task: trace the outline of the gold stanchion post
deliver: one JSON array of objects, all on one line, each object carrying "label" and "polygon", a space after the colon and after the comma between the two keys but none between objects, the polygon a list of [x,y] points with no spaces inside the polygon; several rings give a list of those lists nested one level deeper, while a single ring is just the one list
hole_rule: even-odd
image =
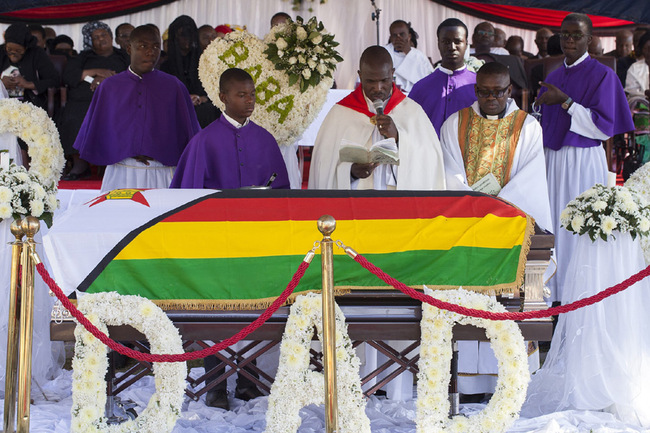
[{"label": "gold stanchion post", "polygon": [[12,222],[10,230],[15,239],[12,245],[12,252],[9,303],[6,365],[5,388],[4,415],[3,431],[6,433],[13,433],[15,429],[16,399],[16,386],[18,362],[18,322],[20,319],[19,275],[23,233],[21,226],[21,220],[17,219]]},{"label": "gold stanchion post", "polygon": [[335,313],[333,266],[333,243],[331,236],[336,227],[336,220],[331,215],[325,215],[318,219],[318,229],[324,236],[320,244],[322,264],[322,286],[323,346],[325,391],[325,415],[326,433],[333,433],[338,431],[337,401],[336,368]]},{"label": "gold stanchion post", "polygon": [[22,266],[19,344],[18,394],[18,433],[29,433],[30,415],[32,359],[33,327],[34,272],[34,261],[31,256],[35,253],[35,244],[34,237],[41,227],[37,218],[29,216],[22,220],[21,227],[27,238],[23,245],[21,261]]}]

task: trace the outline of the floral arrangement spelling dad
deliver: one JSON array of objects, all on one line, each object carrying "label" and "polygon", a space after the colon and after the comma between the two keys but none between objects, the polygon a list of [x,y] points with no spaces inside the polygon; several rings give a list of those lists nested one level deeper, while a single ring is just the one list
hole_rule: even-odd
[{"label": "floral arrangement spelling dad", "polygon": [[0,133],[11,133],[24,140],[29,145],[30,171],[13,163],[5,167],[0,167],[0,221],[11,217],[32,216],[44,220],[50,227],[54,210],[58,207],[57,195],[57,183],[60,177],[64,163],[63,153],[56,127],[45,111],[28,103],[23,103],[15,99],[1,99],[0,104]]},{"label": "floral arrangement spelling dad", "polygon": [[243,69],[250,73],[256,85],[256,108],[251,119],[271,133],[280,145],[290,146],[313,121],[320,111],[333,84],[333,74],[337,64],[342,60],[335,48],[338,44],[315,17],[305,22],[300,16],[295,21],[273,27],[270,33],[263,40],[245,31],[234,31],[221,38],[217,38],[206,48],[199,62],[199,76],[208,95],[215,105],[223,110],[224,106],[219,97],[219,78],[226,69],[236,67]]}]

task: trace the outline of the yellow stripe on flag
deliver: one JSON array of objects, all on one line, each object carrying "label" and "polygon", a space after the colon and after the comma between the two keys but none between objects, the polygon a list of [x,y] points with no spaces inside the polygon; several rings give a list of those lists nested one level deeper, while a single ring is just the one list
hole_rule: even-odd
[{"label": "yellow stripe on flag", "polygon": [[[279,221],[161,222],[142,232],[118,254],[115,260],[183,258],[187,259],[202,258],[226,258],[284,256],[303,256],[322,235],[317,231],[315,221]],[[339,220],[333,238],[338,239],[363,254],[380,254],[419,250],[447,250],[455,246],[508,249],[522,244],[525,235],[526,217],[498,217],[490,214],[483,218],[447,218],[442,216],[431,219]],[[335,248],[334,254],[345,254],[341,249]]]}]

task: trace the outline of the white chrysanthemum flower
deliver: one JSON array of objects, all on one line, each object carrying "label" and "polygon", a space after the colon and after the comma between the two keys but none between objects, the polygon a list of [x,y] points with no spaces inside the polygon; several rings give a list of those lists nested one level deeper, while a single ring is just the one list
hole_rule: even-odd
[{"label": "white chrysanthemum flower", "polygon": [[53,211],[57,209],[58,207],[58,203],[59,203],[56,197],[56,194],[48,194],[46,200],[48,208],[49,211]]},{"label": "white chrysanthemum flower", "polygon": [[306,79],[308,80],[311,76],[311,71],[308,69],[304,69],[302,72],[302,76]]},{"label": "white chrysanthemum flower", "polygon": [[310,69],[313,70],[315,69],[317,65],[315,61],[311,59],[309,59],[307,63]]},{"label": "white chrysanthemum flower", "polygon": [[12,215],[12,209],[11,205],[7,202],[1,202],[0,205],[0,220],[3,220],[11,217]]},{"label": "white chrysanthemum flower", "polygon": [[304,55],[300,54],[299,56],[298,54],[298,61],[300,64],[304,64],[306,61],[306,57],[305,59]]},{"label": "white chrysanthemum flower", "polygon": [[650,220],[647,218],[641,218],[641,219],[639,222],[639,230],[642,232],[647,232],[649,229],[650,231]]},{"label": "white chrysanthemum flower", "polygon": [[144,301],[140,306],[139,310],[142,317],[146,318],[151,317],[154,313],[155,307],[149,302]]},{"label": "white chrysanthemum flower", "polygon": [[637,204],[632,198],[631,195],[629,199],[624,199],[620,204],[621,210],[622,208],[625,212],[632,213],[638,211],[639,208]]},{"label": "white chrysanthemum flower", "polygon": [[297,58],[295,56],[291,56],[293,57],[290,57],[288,61],[289,63],[289,64],[293,65],[297,63]]},{"label": "white chrysanthemum flower", "polygon": [[0,203],[8,202],[12,200],[13,196],[11,189],[5,186],[0,186]]},{"label": "white chrysanthemum flower", "polygon": [[17,180],[21,182],[25,182],[25,183],[30,181],[29,175],[27,173],[23,172],[16,172],[14,175],[14,176]]},{"label": "white chrysanthemum flower", "polygon": [[296,30],[296,35],[298,39],[299,40],[301,41],[306,39],[308,35],[307,34],[306,30],[302,27],[298,26]]},{"label": "white chrysanthemum flower", "polygon": [[615,228],[616,228],[618,224],[617,222],[613,217],[609,216],[605,216],[602,220],[601,226],[601,230],[607,235],[610,235]]},{"label": "white chrysanthemum flower", "polygon": [[30,214],[35,217],[37,218],[41,216],[43,214],[44,210],[44,204],[42,200],[38,199],[35,199],[30,201],[30,207],[31,211]]},{"label": "white chrysanthemum flower", "polygon": [[597,211],[601,211],[605,209],[607,207],[607,203],[605,201],[601,200],[596,200],[593,205],[593,209]]},{"label": "white chrysanthemum flower", "polygon": [[580,231],[584,225],[585,220],[583,216],[581,215],[576,215],[571,221],[571,227],[575,233],[580,233]]}]

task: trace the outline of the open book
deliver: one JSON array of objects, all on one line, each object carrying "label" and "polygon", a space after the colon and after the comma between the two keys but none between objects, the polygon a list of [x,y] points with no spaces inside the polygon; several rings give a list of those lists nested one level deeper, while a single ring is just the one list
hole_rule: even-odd
[{"label": "open book", "polygon": [[490,172],[485,176],[476,182],[471,186],[472,190],[494,196],[497,196],[501,190],[501,188],[494,174]]},{"label": "open book", "polygon": [[344,139],[342,138],[339,153],[339,158],[341,162],[348,162],[364,164],[373,163],[399,165],[399,150],[393,137],[375,142],[369,150],[363,145]]}]

